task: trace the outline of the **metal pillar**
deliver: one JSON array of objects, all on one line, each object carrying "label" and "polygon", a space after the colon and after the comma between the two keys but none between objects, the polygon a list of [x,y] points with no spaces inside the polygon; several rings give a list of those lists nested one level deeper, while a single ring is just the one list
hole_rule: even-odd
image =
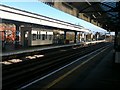
[{"label": "metal pillar", "polygon": [[91,23],[92,20],[91,17],[89,22]]},{"label": "metal pillar", "polygon": [[118,11],[119,15],[119,19],[118,28],[118,32],[117,30],[118,33],[116,34],[119,34],[118,37],[119,35],[118,40],[118,51],[120,54],[120,0],[118,4],[119,10],[118,8],[119,12]]},{"label": "metal pillar", "polygon": [[114,46],[115,51],[117,48],[117,38],[118,30],[116,28],[115,33],[115,35]]},{"label": "metal pillar", "polygon": [[66,31],[64,31],[64,40],[66,40]]},{"label": "metal pillar", "polygon": [[86,33],[83,32],[84,43],[85,41],[86,43]]},{"label": "metal pillar", "polygon": [[64,31],[64,44],[66,44],[66,32],[68,31]]},{"label": "metal pillar", "polygon": [[20,33],[19,29],[20,25],[19,24],[15,24],[16,28],[16,33],[15,44],[15,48],[19,48],[19,33]]},{"label": "metal pillar", "polygon": [[116,6],[118,7],[119,21],[119,22],[116,28],[117,28],[115,31],[115,40],[114,44],[115,54],[115,63],[119,63],[120,65],[120,32],[119,34],[120,30],[120,24],[119,26],[120,20],[120,1],[119,1]]},{"label": "metal pillar", "polygon": [[118,40],[117,39],[118,33],[120,29],[120,24],[119,26],[120,21],[120,1],[119,1],[116,6],[119,7],[118,9],[119,21],[117,28],[116,26],[115,35],[114,48],[116,52],[118,49]]},{"label": "metal pillar", "polygon": [[75,32],[75,36],[74,43],[76,43],[77,37],[77,32],[75,30],[74,34]]}]

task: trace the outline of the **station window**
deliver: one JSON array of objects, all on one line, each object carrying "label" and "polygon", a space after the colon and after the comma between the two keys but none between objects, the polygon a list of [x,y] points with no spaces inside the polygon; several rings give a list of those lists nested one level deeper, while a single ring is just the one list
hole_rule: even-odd
[{"label": "station window", "polygon": [[32,34],[33,38],[33,40],[36,40],[36,34]]},{"label": "station window", "polygon": [[42,40],[45,40],[45,34],[42,34]]}]

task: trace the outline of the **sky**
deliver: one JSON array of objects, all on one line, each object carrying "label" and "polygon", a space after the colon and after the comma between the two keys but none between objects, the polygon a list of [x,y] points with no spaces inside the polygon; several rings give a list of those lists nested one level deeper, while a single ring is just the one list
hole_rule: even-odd
[{"label": "sky", "polygon": [[106,30],[99,27],[88,22],[81,19],[79,19],[69,14],[63,12],[57,9],[43,3],[39,0],[4,0],[0,2],[1,4],[5,5],[19,9],[27,11],[34,13],[35,13],[45,16],[56,19],[60,20],[74,24],[76,24],[82,26],[87,29],[91,30],[93,33],[97,32],[101,32],[103,33],[108,32]]}]

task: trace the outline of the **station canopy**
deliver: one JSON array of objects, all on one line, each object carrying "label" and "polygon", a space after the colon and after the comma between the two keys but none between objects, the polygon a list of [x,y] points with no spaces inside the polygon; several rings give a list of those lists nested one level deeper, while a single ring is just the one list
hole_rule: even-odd
[{"label": "station canopy", "polygon": [[109,31],[114,31],[118,29],[120,29],[120,12],[119,14],[120,10],[120,2],[115,0],[80,0],[82,1],[78,0],[77,2],[66,2],[72,6],[76,7],[79,11],[79,13],[83,13],[87,16],[96,21],[97,21],[102,24],[102,28],[103,28]]}]

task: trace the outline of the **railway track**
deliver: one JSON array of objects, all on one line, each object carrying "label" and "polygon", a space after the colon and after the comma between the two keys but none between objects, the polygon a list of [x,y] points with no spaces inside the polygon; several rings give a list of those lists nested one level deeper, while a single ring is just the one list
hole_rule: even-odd
[{"label": "railway track", "polygon": [[[93,45],[86,47],[79,47],[71,49],[68,49],[64,51],[65,50],[61,51],[57,51],[53,53],[47,54],[43,57],[41,58],[36,58],[31,60],[27,60],[24,62],[19,63],[10,65],[3,66],[3,89],[7,89],[8,90],[8,88],[13,90],[13,89],[17,89],[19,86],[31,81],[35,78],[33,77],[40,77],[46,74],[51,71],[60,67],[65,64],[70,62],[78,58],[79,58],[79,57],[91,52],[104,46],[108,44],[106,43],[98,43],[100,44]],[[22,59],[25,59],[23,56]]]}]

